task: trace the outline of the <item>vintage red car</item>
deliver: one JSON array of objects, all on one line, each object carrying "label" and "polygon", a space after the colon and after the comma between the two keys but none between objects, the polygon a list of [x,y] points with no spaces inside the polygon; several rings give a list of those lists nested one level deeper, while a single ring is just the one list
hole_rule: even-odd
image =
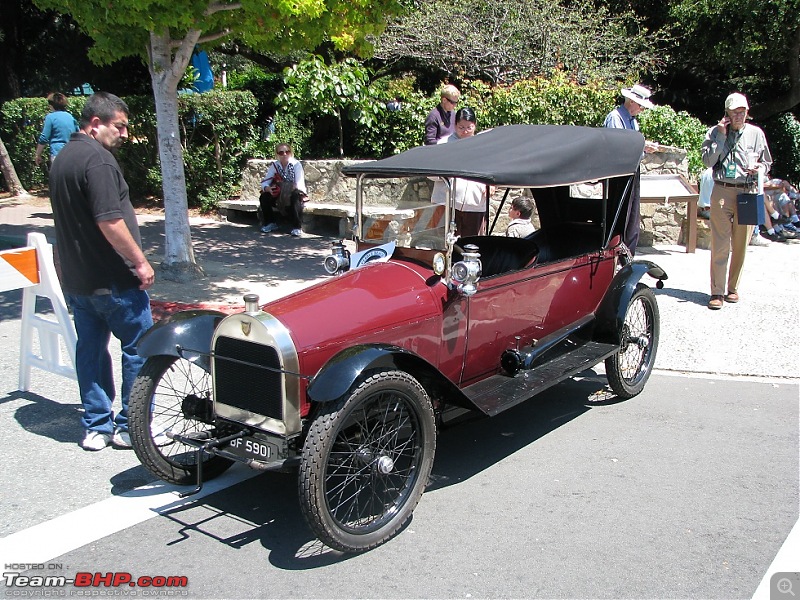
[{"label": "vintage red car", "polygon": [[[641,392],[654,365],[659,331],[659,314],[654,294],[641,280],[647,273],[661,286],[667,274],[651,261],[633,261],[620,236],[645,141],[639,132],[578,127],[513,125],[499,128],[454,143],[416,148],[386,159],[352,164],[343,170],[357,179],[353,255],[338,241],[324,264],[332,278],[261,307],[255,295],[245,295],[245,312],[227,316],[202,309],[179,313],[155,326],[139,344],[139,353],[148,357],[130,396],[130,431],[137,456],[152,473],[167,481],[196,487],[238,461],[259,470],[297,468],[301,508],[314,533],[328,546],[348,553],[368,550],[390,539],[406,525],[428,482],[434,458],[437,426],[466,413],[493,416],[604,360],[610,389],[624,399]],[[487,185],[506,202],[512,194],[532,194],[542,226],[526,239],[495,235],[460,237],[455,227],[453,198],[441,206],[415,190],[429,189],[427,178],[436,178],[450,188],[459,179]],[[406,183],[400,202],[377,204],[370,195],[399,180]]]}]

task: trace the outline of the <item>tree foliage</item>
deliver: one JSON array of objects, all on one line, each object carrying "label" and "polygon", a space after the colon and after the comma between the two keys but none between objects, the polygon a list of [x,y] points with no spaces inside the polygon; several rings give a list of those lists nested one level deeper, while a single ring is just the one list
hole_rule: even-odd
[{"label": "tree foliage", "polygon": [[120,0],[110,3],[106,0],[34,0],[38,7],[68,13],[95,42],[88,54],[93,61],[102,64],[128,56],[141,56],[146,60],[151,78],[156,108],[160,163],[162,168],[165,211],[165,250],[162,272],[166,278],[180,280],[195,278],[200,272],[194,257],[188,218],[185,171],[180,136],[177,95],[178,84],[185,71],[197,45],[219,43],[224,39],[238,39],[244,44],[259,50],[276,52],[289,49],[312,49],[327,39],[337,48],[359,51],[367,47],[366,36],[377,33],[388,15],[400,9],[396,0],[291,0],[242,0],[235,2],[208,0]]},{"label": "tree foliage", "polygon": [[66,93],[88,81],[94,89],[107,89],[121,95],[147,92],[149,79],[145,64],[138,57],[131,57],[106,66],[95,65],[88,59],[87,52],[92,44],[91,38],[82,31],[70,16],[51,10],[41,10],[29,0],[3,0],[2,18],[0,18],[0,42],[0,101],[21,97],[45,96],[48,92],[57,91]]},{"label": "tree foliage", "polygon": [[372,127],[378,112],[378,104],[369,87],[369,74],[362,64],[351,58],[327,66],[319,56],[315,56],[286,70],[284,77],[285,90],[278,95],[278,103],[285,110],[300,117],[326,115],[335,117],[338,123],[339,135],[339,154],[344,155],[344,145],[342,121],[342,112],[347,111],[351,120],[365,127]]},{"label": "tree foliage", "polygon": [[751,111],[755,118],[764,119],[800,105],[800,0],[672,0],[670,4],[677,34],[682,41],[677,53],[675,66],[696,74],[719,97],[724,97],[730,90],[740,90],[755,96],[757,100]]},{"label": "tree foliage", "polygon": [[[645,31],[632,11],[610,11],[584,0],[527,2],[515,0],[423,0],[415,10],[394,19],[376,41],[375,58],[386,62],[411,61],[452,78],[482,79],[490,83],[512,83],[519,80],[548,74],[555,70],[564,70],[579,80],[599,76],[611,80],[626,80],[631,74],[656,71],[664,67],[656,46],[664,40]],[[444,31],[438,25],[448,24]]]}]

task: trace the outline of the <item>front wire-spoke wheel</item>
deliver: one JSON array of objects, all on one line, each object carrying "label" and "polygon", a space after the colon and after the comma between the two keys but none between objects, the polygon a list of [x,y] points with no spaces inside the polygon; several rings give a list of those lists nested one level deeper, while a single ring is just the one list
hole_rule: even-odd
[{"label": "front wire-spoke wheel", "polygon": [[372,375],[341,399],[324,408],[312,423],[303,448],[299,479],[299,489],[303,513],[315,534],[329,547],[346,552],[361,552],[378,546],[397,534],[409,520],[428,482],[434,458],[436,437],[434,414],[428,394],[414,378],[402,371],[384,371]]},{"label": "front wire-spoke wheel", "polygon": [[655,296],[650,288],[640,283],[636,288],[627,309],[622,331],[620,351],[605,360],[607,377],[610,387],[618,397],[625,399],[633,397],[642,391],[651,373],[654,363],[657,349],[659,333],[659,312]]},{"label": "front wire-spoke wheel", "polygon": [[[173,356],[158,355],[147,359],[133,385],[129,403],[129,426],[132,445],[140,461],[152,473],[163,480],[179,485],[196,484],[197,472],[197,453],[195,448],[172,439],[168,434],[186,435],[214,430],[212,410],[210,374],[193,362]],[[203,469],[203,480],[210,480],[225,471],[232,463],[227,459],[202,453]]]}]

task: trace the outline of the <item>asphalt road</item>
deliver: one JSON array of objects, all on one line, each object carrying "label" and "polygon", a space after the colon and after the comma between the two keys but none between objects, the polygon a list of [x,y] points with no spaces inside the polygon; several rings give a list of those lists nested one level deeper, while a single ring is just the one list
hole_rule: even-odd
[{"label": "asphalt road", "polygon": [[[38,371],[30,392],[16,392],[18,320],[0,319],[0,344],[10,350],[0,355],[0,424],[2,536],[0,558],[5,564],[42,563],[45,574],[74,577],[77,572],[187,577],[188,587],[160,589],[161,595],[196,598],[453,598],[502,597],[559,598],[751,598],[798,517],[798,382],[777,379],[721,378],[655,373],[641,395],[627,402],[609,402],[603,375],[589,372],[492,419],[475,421],[443,431],[439,438],[433,478],[407,529],[389,543],[365,555],[345,556],[329,551],[313,538],[300,513],[294,474],[258,474],[235,466],[223,482],[232,486],[200,498],[179,500],[171,487],[155,483],[130,451],[83,452],[74,442],[80,437],[76,383]],[[154,589],[101,587],[92,589],[48,588],[39,591],[143,596]],[[6,597],[35,591],[19,586],[4,589]]]}]

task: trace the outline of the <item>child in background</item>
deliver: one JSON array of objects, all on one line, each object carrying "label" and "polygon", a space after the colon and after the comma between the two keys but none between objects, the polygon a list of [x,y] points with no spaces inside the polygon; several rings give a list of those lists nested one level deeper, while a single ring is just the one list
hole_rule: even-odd
[{"label": "child in background", "polygon": [[509,209],[509,216],[511,219],[506,231],[506,236],[510,237],[525,238],[536,230],[530,220],[533,212],[533,204],[531,199],[526,197],[521,196],[514,199]]}]

